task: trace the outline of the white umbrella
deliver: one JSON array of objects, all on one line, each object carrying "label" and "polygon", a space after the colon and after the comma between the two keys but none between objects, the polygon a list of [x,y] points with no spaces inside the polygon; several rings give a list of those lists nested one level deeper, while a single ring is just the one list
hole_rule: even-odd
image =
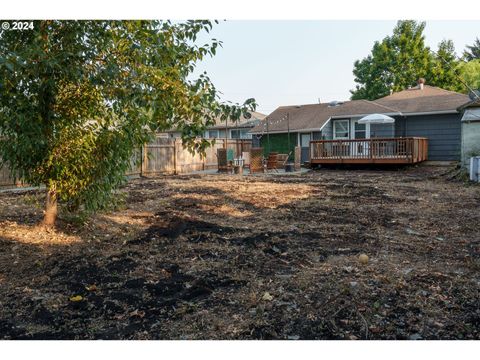
[{"label": "white umbrella", "polygon": [[394,123],[395,119],[386,115],[382,114],[370,114],[358,120],[359,125],[360,124],[373,123]]}]

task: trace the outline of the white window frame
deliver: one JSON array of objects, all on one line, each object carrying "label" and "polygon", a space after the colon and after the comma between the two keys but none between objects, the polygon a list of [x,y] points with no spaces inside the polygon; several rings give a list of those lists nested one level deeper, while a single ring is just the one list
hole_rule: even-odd
[{"label": "white window frame", "polygon": [[[351,128],[349,119],[339,119],[333,121],[333,139],[335,140],[339,139],[340,140],[345,140],[350,139],[350,132],[351,134],[350,128]],[[347,136],[345,137],[337,137],[336,134],[336,127],[338,123],[346,123],[347,125]]]},{"label": "white window frame", "polygon": [[[236,129],[231,129],[230,132],[230,138],[235,139],[252,139],[251,134],[250,134],[247,132],[251,129],[245,128],[238,128]],[[233,132],[238,132],[239,137],[235,138],[233,136]]]},{"label": "white window frame", "polygon": [[[210,130],[206,130],[206,134],[204,135],[209,135],[204,137],[210,139],[217,138],[219,137],[219,131],[216,129],[212,129]],[[217,136],[216,137],[212,137],[210,136],[210,132],[216,132]]]},{"label": "white window frame", "polygon": [[[241,133],[240,129],[231,129],[230,132],[230,138],[233,139],[241,139]],[[234,138],[233,135],[234,132],[238,132],[238,137]]]},{"label": "white window frame", "polygon": [[[356,124],[358,124],[358,119],[352,121],[352,125],[351,130],[352,128],[351,137],[353,139],[357,139],[356,136]],[[365,139],[367,139],[369,138],[370,130],[370,125],[371,124],[367,123],[365,125]]]},{"label": "white window frame", "polygon": [[[306,148],[304,147],[309,147],[310,145],[309,146],[311,139],[312,141],[312,133],[300,133],[299,136],[299,141],[300,147]],[[302,143],[302,136],[305,136],[303,135],[308,135],[309,137],[309,144],[307,146],[303,146]]]}]

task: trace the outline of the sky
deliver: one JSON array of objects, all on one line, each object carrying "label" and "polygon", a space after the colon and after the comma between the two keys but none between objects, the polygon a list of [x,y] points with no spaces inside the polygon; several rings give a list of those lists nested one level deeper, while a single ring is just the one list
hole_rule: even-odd
[{"label": "sky", "polygon": [[[223,47],[219,49],[215,57],[206,59],[198,65],[196,73],[206,71],[219,91],[223,92],[222,99],[240,103],[249,98],[254,97],[258,104],[257,110],[268,115],[279,106],[325,102],[336,100],[349,100],[350,90],[355,88],[354,77],[352,73],[354,60],[365,58],[370,52],[375,41],[392,34],[396,21],[335,20],[305,21],[251,20],[247,21],[229,20],[218,23],[209,34],[203,34],[199,39],[199,45],[213,38],[223,41]],[[443,21],[434,20],[427,21],[424,33],[426,44],[435,51],[439,42],[444,38],[453,40],[457,54],[461,55],[466,45],[471,45],[476,37],[480,37],[480,21]]]}]

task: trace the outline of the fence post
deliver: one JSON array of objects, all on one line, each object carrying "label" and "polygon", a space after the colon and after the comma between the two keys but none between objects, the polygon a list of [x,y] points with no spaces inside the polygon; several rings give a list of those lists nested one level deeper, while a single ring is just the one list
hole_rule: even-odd
[{"label": "fence post", "polygon": [[176,143],[177,145],[177,140],[178,139],[174,138],[173,145],[173,153],[174,171],[174,175],[177,175],[177,148]]},{"label": "fence post", "polygon": [[142,178],[145,174],[147,157],[147,151],[146,144],[144,144],[141,149],[141,171],[140,175]]}]

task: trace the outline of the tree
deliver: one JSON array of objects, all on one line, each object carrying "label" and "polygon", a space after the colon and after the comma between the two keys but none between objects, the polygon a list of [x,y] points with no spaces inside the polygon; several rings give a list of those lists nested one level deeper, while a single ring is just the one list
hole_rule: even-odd
[{"label": "tree", "polygon": [[458,70],[460,78],[467,84],[470,89],[476,90],[480,89],[480,59],[474,60],[467,62],[460,62],[458,66]]},{"label": "tree", "polygon": [[199,33],[211,30],[213,24],[208,21],[190,21],[176,24],[160,21],[34,21],[33,30],[15,31],[0,30],[0,165],[7,165],[14,175],[33,185],[46,184],[47,190],[44,223],[51,226],[55,223],[58,199],[73,207],[81,205],[87,210],[93,211],[105,207],[112,199],[113,191],[125,181],[125,171],[129,168],[132,155],[136,149],[149,140],[156,131],[176,127],[182,129],[182,139],[191,151],[203,152],[209,144],[208,140],[196,140],[207,125],[213,124],[216,117],[235,119],[255,108],[255,100],[249,99],[242,105],[221,103],[218,93],[206,73],[193,80],[188,80],[196,64],[207,56],[214,56],[221,43],[214,39],[208,44],[201,46],[195,44]]},{"label": "tree", "polygon": [[415,84],[419,78],[425,78],[428,84],[454,91],[463,91],[463,87],[455,74],[455,70],[458,64],[452,40],[443,40],[439,45],[437,53],[433,53],[425,44],[423,32],[425,27],[425,22],[417,22],[408,20],[398,22],[391,36],[387,36],[380,42],[375,42],[370,55],[363,59],[355,62],[353,71],[357,84],[355,90],[351,90],[352,99],[366,99],[373,100],[387,95],[392,91],[401,91]]},{"label": "tree", "polygon": [[425,22],[418,23],[415,21],[407,20],[405,21],[399,21],[393,31],[393,35],[388,36],[381,41],[374,44],[371,54],[361,61],[357,60],[354,64],[354,68],[355,82],[357,82],[356,89],[351,91],[352,95],[352,99],[368,99],[373,100],[389,94],[390,90],[397,91],[403,90],[416,81],[420,77],[428,78],[429,66],[431,62],[431,58],[430,49],[425,45],[423,33],[425,26]]},{"label": "tree", "polygon": [[452,40],[444,40],[438,44],[438,50],[433,56],[428,83],[434,86],[437,86],[447,90],[461,92],[465,92],[465,88],[459,79],[457,72],[459,61],[456,56],[454,45]]},{"label": "tree", "polygon": [[467,45],[466,47],[467,49],[465,50],[463,54],[464,58],[466,61],[470,61],[480,59],[480,39],[476,38],[472,46]]}]

